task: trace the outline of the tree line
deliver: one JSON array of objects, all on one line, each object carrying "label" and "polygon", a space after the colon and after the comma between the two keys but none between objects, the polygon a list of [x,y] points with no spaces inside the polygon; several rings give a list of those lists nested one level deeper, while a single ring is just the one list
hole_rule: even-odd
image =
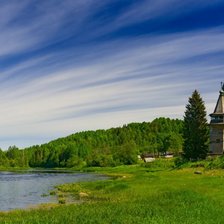
[{"label": "tree line", "polygon": [[60,138],[45,144],[32,146],[24,149],[20,149],[16,146],[12,146],[6,151],[0,150],[0,167],[41,167],[45,168],[66,167],[101,166],[115,166],[125,164],[136,164],[138,159],[137,155],[151,154],[160,155],[169,152],[176,154],[182,151],[183,141],[183,121],[178,119],[158,118],[151,122],[131,123],[122,127],[112,128],[107,130],[87,131],[79,132],[63,138]]}]

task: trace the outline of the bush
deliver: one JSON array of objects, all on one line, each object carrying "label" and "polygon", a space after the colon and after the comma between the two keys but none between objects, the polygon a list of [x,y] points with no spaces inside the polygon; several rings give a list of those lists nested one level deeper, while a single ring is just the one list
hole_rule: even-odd
[{"label": "bush", "polygon": [[210,158],[209,157],[209,162],[207,166],[208,169],[224,169],[224,156],[216,156],[218,157]]},{"label": "bush", "polygon": [[180,167],[187,163],[188,161],[183,157],[176,157],[174,161],[175,167],[179,168]]},{"label": "bush", "polygon": [[142,164],[142,166],[149,168],[154,168],[158,169],[157,168],[161,169],[174,168],[175,164],[174,163],[174,159],[167,159],[163,158],[159,158],[157,159],[152,162],[150,162]]}]

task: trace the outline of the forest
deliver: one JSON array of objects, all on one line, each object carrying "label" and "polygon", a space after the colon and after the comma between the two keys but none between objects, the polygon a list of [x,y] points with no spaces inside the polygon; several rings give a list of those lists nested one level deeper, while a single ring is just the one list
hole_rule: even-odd
[{"label": "forest", "polygon": [[98,166],[102,167],[134,164],[138,162],[138,155],[150,154],[159,155],[163,155],[169,152],[176,154],[182,151],[183,139],[183,121],[178,119],[162,118],[157,118],[151,122],[132,123],[119,127],[106,130],[86,131],[73,134],[66,137],[57,139],[45,144],[32,146],[24,149],[20,149],[15,146],[10,146],[7,151],[0,150],[0,168],[9,167],[25,167],[60,168],[65,168],[91,166]]}]

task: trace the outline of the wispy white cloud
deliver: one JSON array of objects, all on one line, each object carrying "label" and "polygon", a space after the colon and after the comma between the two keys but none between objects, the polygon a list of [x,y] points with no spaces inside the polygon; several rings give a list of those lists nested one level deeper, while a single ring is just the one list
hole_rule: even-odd
[{"label": "wispy white cloud", "polygon": [[[68,38],[72,35],[76,35],[78,36],[83,24],[88,17],[88,16],[92,14],[92,10],[90,10],[93,5],[99,5],[99,1],[95,2],[93,0],[77,1],[72,1],[68,0],[62,1],[45,1],[33,3],[29,1],[25,0],[21,2],[13,1],[0,3],[0,19],[0,28],[1,32],[0,41],[0,56],[9,55],[30,51],[45,47],[50,44],[54,44],[61,40]],[[62,28],[64,32],[60,32]],[[32,4],[31,8],[28,7]]]}]

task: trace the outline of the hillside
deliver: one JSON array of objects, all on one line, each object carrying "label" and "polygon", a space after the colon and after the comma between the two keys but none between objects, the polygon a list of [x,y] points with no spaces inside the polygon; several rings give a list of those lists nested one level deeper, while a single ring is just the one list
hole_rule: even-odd
[{"label": "hillside", "polygon": [[168,151],[175,153],[179,152],[182,148],[182,130],[183,120],[164,118],[157,118],[151,122],[135,123],[131,123],[122,127],[112,128],[107,130],[87,131],[76,133],[66,137],[57,139],[48,143],[41,145],[32,146],[23,150],[19,150],[16,146],[10,147],[7,152],[0,151],[0,166],[6,167],[45,167],[49,168],[60,167],[71,167],[94,166],[115,166],[123,164],[135,164],[137,161],[137,155],[147,153],[164,153]]}]

